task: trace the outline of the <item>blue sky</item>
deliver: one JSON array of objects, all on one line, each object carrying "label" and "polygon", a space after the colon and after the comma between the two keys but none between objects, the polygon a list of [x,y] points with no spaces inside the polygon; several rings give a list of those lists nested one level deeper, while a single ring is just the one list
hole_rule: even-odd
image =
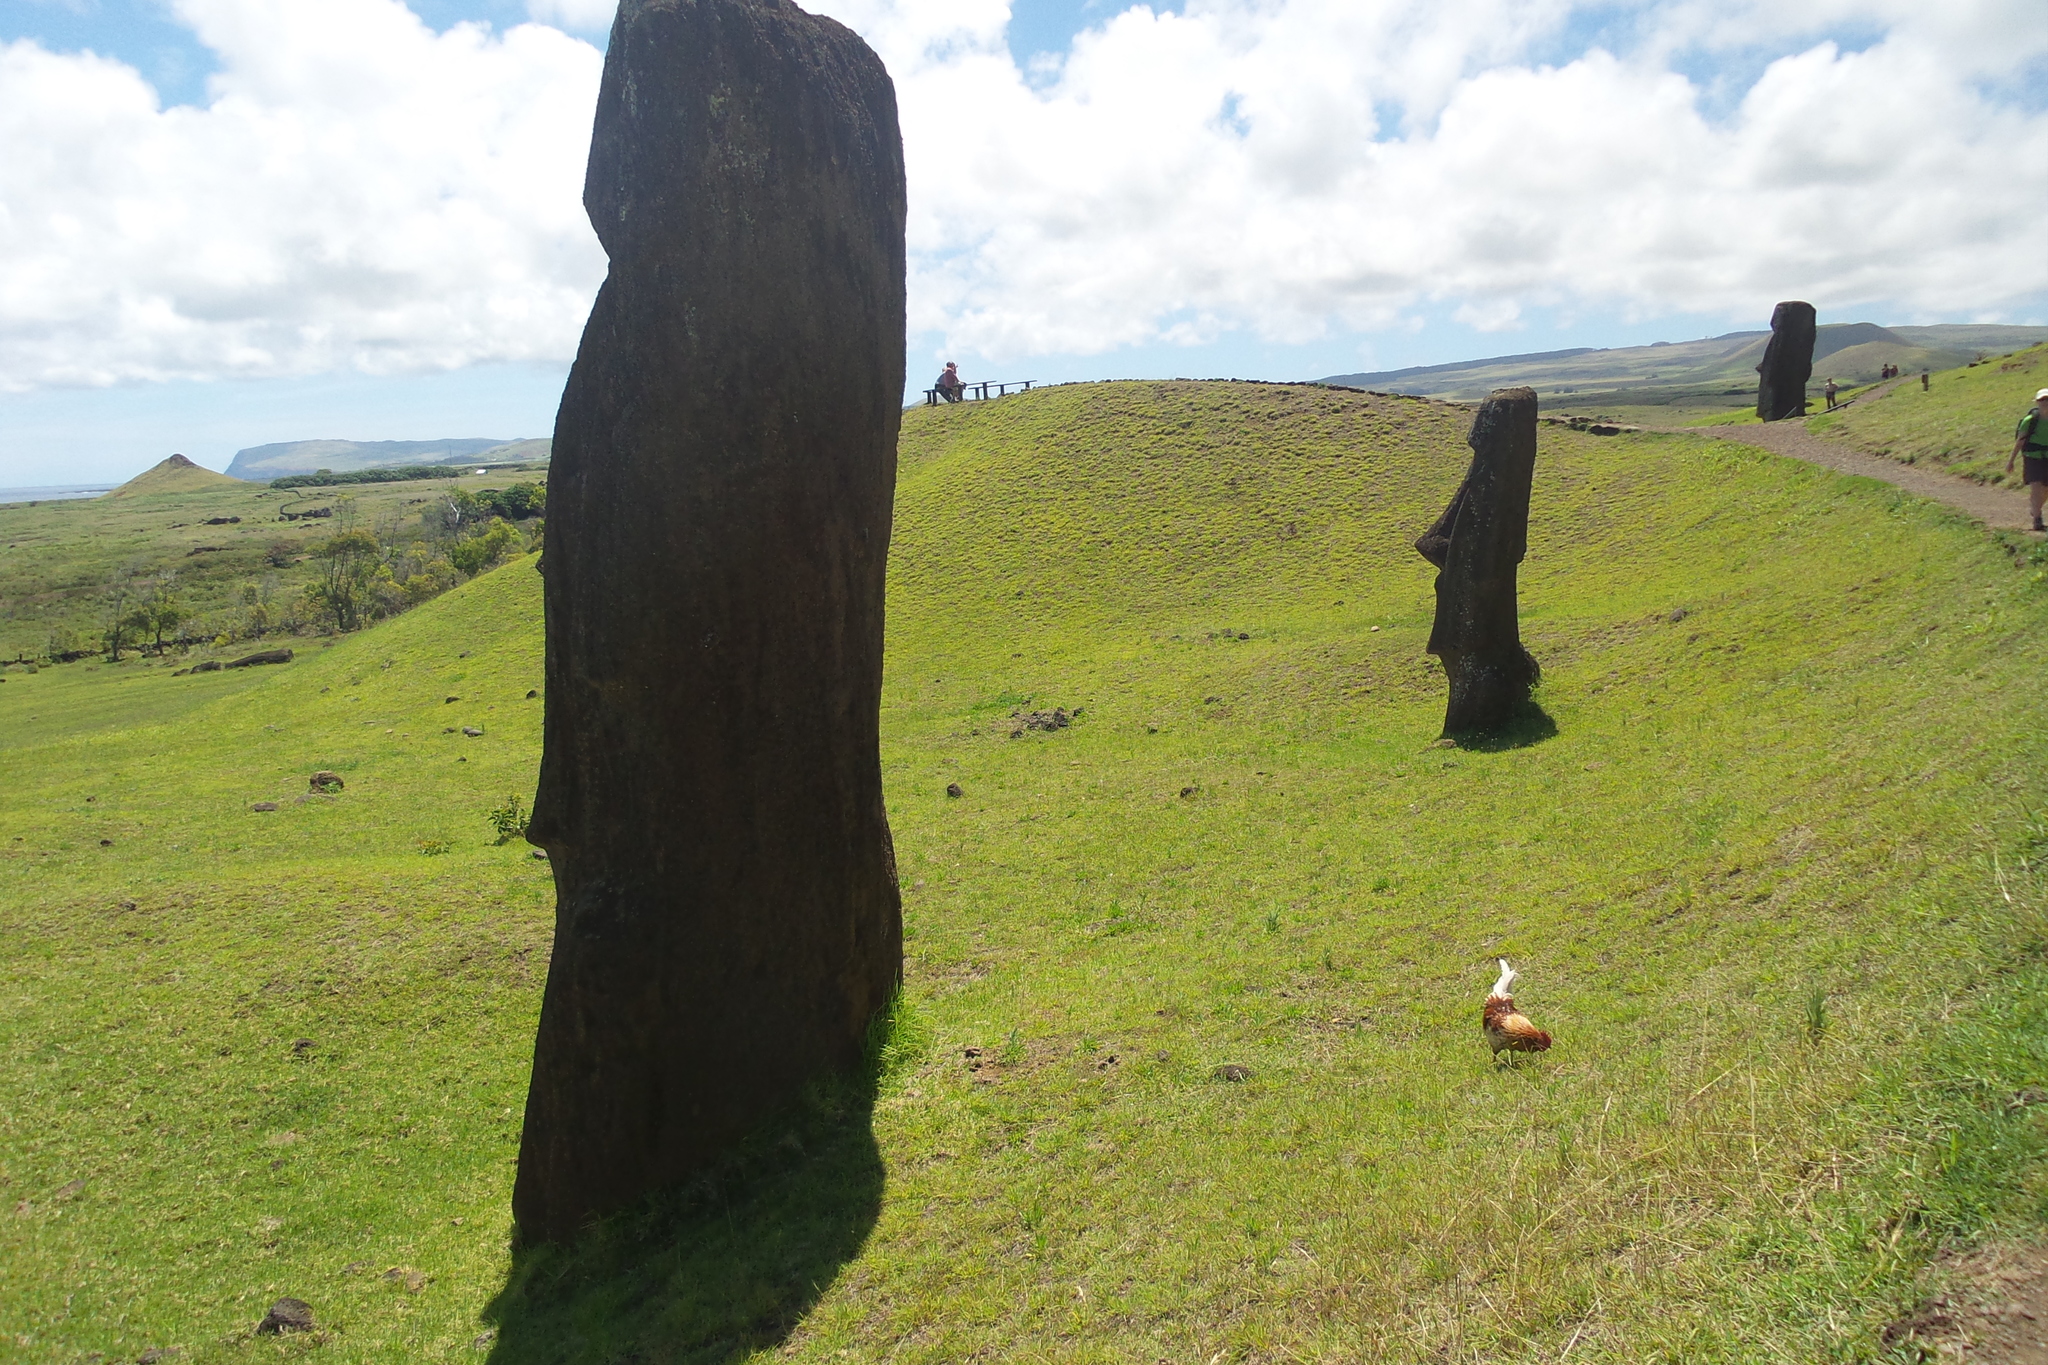
[{"label": "blue sky", "polygon": [[[1055,380],[1178,375],[1301,378],[1528,351],[1678,340],[1763,325],[1777,297],[1811,297],[1828,321],[2042,321],[2036,226],[2048,204],[2048,51],[2020,2],[1969,0],[1939,10],[1898,0],[1202,0],[1146,7],[1096,0],[819,0],[875,43],[897,78],[912,185],[910,381],[919,388],[951,357],[973,378]],[[122,479],[175,450],[219,468],[244,446],[311,437],[370,439],[545,435],[602,260],[574,202],[603,34],[603,0],[411,0],[419,25],[386,0],[8,0],[1,15],[0,137],[46,152],[0,160],[0,486]],[[489,37],[458,43],[448,31],[463,20],[489,25]]]}]

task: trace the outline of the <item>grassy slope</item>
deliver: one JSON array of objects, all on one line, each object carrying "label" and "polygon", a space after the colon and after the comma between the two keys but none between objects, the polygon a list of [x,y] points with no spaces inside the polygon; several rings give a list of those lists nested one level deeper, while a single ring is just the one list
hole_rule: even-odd
[{"label": "grassy slope", "polygon": [[[680,1245],[607,1280],[544,1263],[504,1305],[496,1359],[717,1359],[758,1338],[799,1359],[1556,1359],[1863,1359],[1932,1247],[1995,1216],[2039,1217],[2042,1128],[2006,1098],[2045,1082],[2039,920],[1997,896],[1992,851],[2019,906],[2033,905],[2041,752],[2029,706],[2042,665],[2043,587],[1962,522],[1876,486],[1698,438],[1543,435],[1523,616],[1558,734],[1522,748],[1434,750],[1442,683],[1425,661],[1430,572],[1408,546],[1463,472],[1466,413],[1423,402],[1244,384],[1076,386],[907,418],[893,569],[884,769],[907,895],[910,1003],[929,1048],[900,1062],[872,1118],[886,1185],[872,1229],[844,1269],[803,1262],[745,1198],[683,1228]],[[331,1360],[467,1357],[503,1275],[509,1169],[551,914],[544,865],[487,841],[483,811],[531,783],[537,759],[538,581],[524,561],[262,678],[60,668],[0,685],[1,1196],[28,1206],[0,1224],[0,1327],[36,1359],[177,1345],[207,1359],[271,1354],[242,1334],[279,1292],[313,1301]],[[1475,1022],[1497,952],[1527,969],[1522,1002],[1561,1044],[1513,1071],[1489,1064]],[[129,721],[50,737],[9,723],[25,712],[69,714],[118,687]],[[1011,709],[1082,706],[1071,730],[1011,740]],[[288,804],[316,766],[348,777],[337,801]],[[380,1275],[394,1265],[430,1276],[416,1294]],[[1804,1031],[1812,990],[1825,991],[1823,1037]]]},{"label": "grassy slope", "polygon": [[[267,550],[279,540],[304,547],[335,532],[341,522],[333,518],[283,523],[278,512],[336,505],[342,497],[353,497],[359,523],[387,531],[414,521],[449,487],[501,487],[533,475],[501,473],[442,481],[272,491],[266,485],[238,482],[189,490],[71,501],[0,505],[0,659],[36,658],[44,654],[52,630],[61,627],[95,639],[103,624],[101,599],[111,574],[176,571],[180,597],[203,617],[232,617],[244,585],[271,582],[275,602],[296,596],[313,576],[313,565],[301,563],[280,568],[266,560]],[[239,525],[206,526],[206,518],[241,516]]]},{"label": "grassy slope", "polygon": [[2032,402],[2034,393],[2048,384],[2048,344],[1982,363],[1933,375],[1926,392],[1913,377],[1881,398],[1810,420],[1810,429],[1844,439],[1862,449],[1909,463],[1929,463],[1984,484],[2020,486],[2020,471],[2007,475],[2004,465],[2011,451],[2014,426]]}]

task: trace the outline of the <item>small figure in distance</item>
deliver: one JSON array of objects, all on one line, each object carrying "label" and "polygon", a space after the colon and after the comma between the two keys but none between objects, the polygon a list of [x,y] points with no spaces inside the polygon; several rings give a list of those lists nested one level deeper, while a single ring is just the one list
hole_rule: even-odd
[{"label": "small figure in distance", "polygon": [[1923,388],[1923,392],[1928,391],[1930,386],[1929,381],[1929,372],[1924,368],[1920,378]]},{"label": "small figure in distance", "polygon": [[1833,378],[1829,378],[1826,382],[1824,390],[1826,401],[1826,410],[1831,411],[1837,407],[1838,386]]},{"label": "small figure in distance", "polygon": [[2023,460],[2023,480],[2028,490],[2032,530],[2044,531],[2043,514],[2044,502],[2048,502],[2048,387],[2037,391],[2033,405],[2018,423],[2013,449],[2006,468],[2007,473],[2012,472],[2015,460]]},{"label": "small figure in distance", "polygon": [[957,362],[948,361],[936,382],[935,387],[943,398],[950,403],[962,402],[965,386],[957,371]]}]

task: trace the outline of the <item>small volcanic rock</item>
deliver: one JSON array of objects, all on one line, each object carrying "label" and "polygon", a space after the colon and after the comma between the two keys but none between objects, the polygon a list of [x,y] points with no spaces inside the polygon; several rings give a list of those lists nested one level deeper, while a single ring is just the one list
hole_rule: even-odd
[{"label": "small volcanic rock", "polygon": [[484,732],[480,727],[470,726],[463,726],[462,731],[464,736],[472,738],[482,737]]},{"label": "small volcanic rock", "polygon": [[321,793],[336,792],[344,789],[345,783],[339,774],[325,769],[312,774],[309,779],[309,787],[311,791]]},{"label": "small volcanic rock", "polygon": [[279,1334],[287,1332],[311,1331],[314,1325],[311,1306],[302,1300],[291,1297],[282,1297],[273,1304],[256,1329],[257,1334]]},{"label": "small volcanic rock", "polygon": [[964,795],[963,789],[959,783],[955,782],[948,784],[945,790],[946,794],[949,798],[958,798]]},{"label": "small volcanic rock", "polygon": [[280,803],[273,801],[255,802],[251,808],[252,812],[264,813],[277,811]]}]

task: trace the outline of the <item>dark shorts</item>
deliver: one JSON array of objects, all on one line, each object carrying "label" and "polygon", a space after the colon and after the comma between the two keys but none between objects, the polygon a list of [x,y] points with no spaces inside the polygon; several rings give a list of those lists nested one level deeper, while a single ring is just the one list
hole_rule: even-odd
[{"label": "dark shorts", "polygon": [[2028,485],[2039,484],[2048,484],[2048,455],[2038,456],[2022,454],[2023,483]]}]

